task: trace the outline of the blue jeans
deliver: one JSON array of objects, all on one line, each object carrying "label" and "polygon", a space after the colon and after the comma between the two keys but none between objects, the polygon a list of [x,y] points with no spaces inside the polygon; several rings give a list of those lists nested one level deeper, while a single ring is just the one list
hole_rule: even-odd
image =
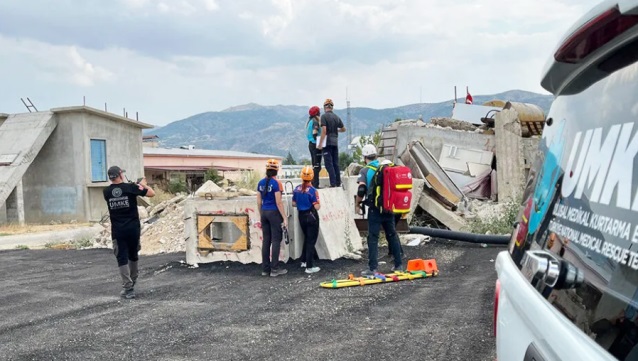
[{"label": "blue jeans", "polygon": [[400,267],[402,263],[400,254],[401,250],[399,239],[395,226],[395,216],[391,213],[381,213],[378,208],[372,207],[368,207],[368,233],[367,240],[368,248],[369,270],[378,270],[378,244],[379,234],[382,226],[385,233],[389,248],[394,258],[394,267]]},{"label": "blue jeans", "polygon": [[338,146],[325,146],[323,149],[324,164],[327,171],[329,175],[330,183],[331,187],[341,186],[340,172],[339,167],[339,155]]}]

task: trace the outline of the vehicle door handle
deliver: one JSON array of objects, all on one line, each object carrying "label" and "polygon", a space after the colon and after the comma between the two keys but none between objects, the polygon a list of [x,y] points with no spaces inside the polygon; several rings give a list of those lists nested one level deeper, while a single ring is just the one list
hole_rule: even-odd
[{"label": "vehicle door handle", "polygon": [[526,361],[546,361],[546,359],[536,347],[534,343],[532,341],[528,347],[527,349],[523,360]]},{"label": "vehicle door handle", "polygon": [[542,250],[536,250],[534,251],[526,251],[522,261],[521,271],[526,278],[535,288],[539,281],[543,281],[544,285],[556,289],[565,289],[578,287],[584,283],[584,273],[571,263],[550,252]]},{"label": "vehicle door handle", "polygon": [[546,251],[526,251],[522,261],[522,271],[524,275],[530,282],[534,284],[536,280],[542,280],[548,287],[554,287],[560,274],[560,262],[556,256]]}]

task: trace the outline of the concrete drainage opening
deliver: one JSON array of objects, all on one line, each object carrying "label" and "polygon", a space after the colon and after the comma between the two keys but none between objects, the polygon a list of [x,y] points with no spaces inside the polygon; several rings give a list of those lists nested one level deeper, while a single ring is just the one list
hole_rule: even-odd
[{"label": "concrete drainage opening", "polygon": [[198,240],[198,249],[206,251],[244,251],[248,250],[250,246],[249,237],[249,219],[247,215],[223,215],[197,214]]}]

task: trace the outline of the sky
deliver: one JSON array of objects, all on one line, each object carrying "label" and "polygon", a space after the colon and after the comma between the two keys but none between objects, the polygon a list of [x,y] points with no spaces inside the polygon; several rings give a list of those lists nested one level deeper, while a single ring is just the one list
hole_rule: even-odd
[{"label": "sky", "polygon": [[387,108],[422,102],[429,103],[453,99],[455,85],[461,98],[467,85],[472,95],[489,94],[515,89],[546,93],[539,85],[542,70],[566,31],[599,0],[519,0],[507,3],[500,0],[189,0],[1,0],[0,5],[0,112],[15,113],[27,111],[20,99],[29,97],[39,110],[84,104],[97,108],[121,114],[126,110],[131,118],[138,111],[140,121],[161,125],[207,111],[216,111],[251,102],[263,105],[322,105],[324,98],[333,98],[336,109],[346,108],[346,94],[353,107]]}]

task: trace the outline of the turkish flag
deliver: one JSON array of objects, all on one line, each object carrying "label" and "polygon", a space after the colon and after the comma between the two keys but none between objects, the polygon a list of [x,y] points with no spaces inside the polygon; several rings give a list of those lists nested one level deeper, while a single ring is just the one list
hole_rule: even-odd
[{"label": "turkish flag", "polygon": [[473,99],[470,93],[468,91],[465,99],[465,103],[468,104],[473,104]]}]

